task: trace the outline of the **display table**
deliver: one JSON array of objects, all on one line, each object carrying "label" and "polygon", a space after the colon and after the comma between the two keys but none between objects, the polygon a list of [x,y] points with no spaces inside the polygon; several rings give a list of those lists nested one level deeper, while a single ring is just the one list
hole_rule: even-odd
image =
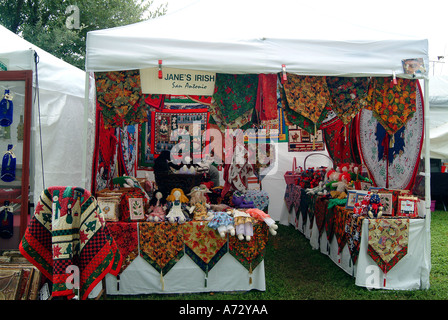
[{"label": "display table", "polygon": [[[328,256],[336,265],[355,278],[355,285],[363,287],[381,289],[410,290],[415,289],[429,289],[429,275],[431,266],[430,259],[430,238],[429,219],[421,218],[409,219],[407,253],[386,272],[383,271],[369,253],[369,223],[374,223],[368,218],[359,218],[359,238],[349,240],[346,235],[345,228],[349,218],[353,217],[353,213],[341,206],[337,206],[332,210],[325,209],[329,202],[317,196],[306,204],[302,196],[299,200],[295,200],[298,205],[290,207],[289,222],[307,238],[313,248]],[[424,213],[425,203],[420,201],[418,211]],[[306,208],[312,203],[314,207],[311,211]],[[387,221],[401,220],[396,218],[388,219],[382,218]]]},{"label": "display table", "polygon": [[254,237],[249,241],[240,241],[237,237],[229,236],[222,239],[215,230],[208,228],[205,222],[192,221],[179,225],[171,225],[167,223],[137,222],[108,222],[107,226],[116,242],[123,257],[123,266],[118,276],[114,276],[110,274],[106,276],[106,293],[112,295],[158,294],[232,291],[265,290],[264,256],[266,243],[268,238],[268,228],[263,224],[254,225]]}]

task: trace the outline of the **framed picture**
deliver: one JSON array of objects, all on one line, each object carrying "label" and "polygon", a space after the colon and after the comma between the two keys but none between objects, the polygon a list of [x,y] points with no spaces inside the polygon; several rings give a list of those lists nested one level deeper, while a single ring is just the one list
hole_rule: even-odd
[{"label": "framed picture", "polygon": [[392,193],[379,193],[381,203],[383,207],[383,215],[387,215],[392,216],[393,214],[393,204]]},{"label": "framed picture", "polygon": [[397,216],[412,217],[417,217],[418,215],[418,211],[417,204],[419,200],[417,197],[413,197],[399,196],[398,199],[398,209]]},{"label": "framed picture", "polygon": [[361,203],[365,195],[366,195],[370,192],[369,191],[361,190],[356,190],[356,198],[354,203]]},{"label": "framed picture", "polygon": [[356,202],[357,191],[355,190],[349,190],[347,196],[346,209],[353,209]]},{"label": "framed picture", "polygon": [[145,216],[144,215],[144,207],[143,198],[129,198],[129,205],[130,219],[133,220],[143,220]]},{"label": "framed picture", "polygon": [[119,221],[119,208],[120,198],[118,197],[98,197],[97,199],[98,205],[100,209],[103,214],[106,221]]}]

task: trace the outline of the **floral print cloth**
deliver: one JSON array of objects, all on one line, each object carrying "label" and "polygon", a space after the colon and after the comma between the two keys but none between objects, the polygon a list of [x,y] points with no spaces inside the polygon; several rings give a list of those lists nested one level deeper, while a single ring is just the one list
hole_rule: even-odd
[{"label": "floral print cloth", "polygon": [[158,271],[162,274],[167,274],[171,269],[180,259],[184,254],[184,250],[183,235],[182,231],[177,224],[143,222],[139,224],[139,233],[140,255]]},{"label": "floral print cloth", "polygon": [[117,222],[108,222],[107,226],[112,237],[115,241],[121,254],[123,259],[121,268],[119,273],[122,273],[132,262],[139,254],[138,247],[138,234],[137,223]]},{"label": "floral print cloth", "polygon": [[409,219],[369,219],[369,225],[368,248],[368,253],[385,274],[402,259],[407,253],[409,234]]},{"label": "floral print cloth", "polygon": [[239,75],[225,74],[216,74],[215,90],[213,96],[214,103],[211,104],[211,113],[216,123],[221,130],[228,128],[238,128],[247,124],[251,121],[253,112],[255,108],[257,100],[258,82],[258,74],[243,74]]},{"label": "floral print cloth", "polygon": [[104,118],[104,124],[105,128],[118,127],[125,125],[136,124],[140,124],[146,121],[147,115],[146,105],[144,101],[144,97],[141,91],[140,78],[139,70],[133,70],[131,71],[121,71],[103,72],[95,73],[96,92],[97,96],[98,107],[101,111]]},{"label": "floral print cloth", "polygon": [[411,118],[416,111],[416,99],[417,79],[407,79],[397,78],[397,84],[394,85],[391,77],[377,77],[372,79],[368,93],[367,100],[369,102],[368,109],[373,111],[375,117],[383,126],[390,135],[392,135],[405,125],[407,121]]},{"label": "floral print cloth", "polygon": [[208,227],[207,222],[193,221],[182,224],[186,254],[207,274],[227,251],[227,238],[221,238],[219,234],[213,228]]},{"label": "floral print cloth", "polygon": [[[330,92],[328,89],[325,77],[304,76],[291,74],[288,74],[288,79],[284,84],[284,89],[287,102],[290,110],[296,113],[295,116],[301,115],[310,121],[318,128],[318,123],[322,121],[321,116],[325,109],[327,104],[330,100]],[[306,127],[300,127],[304,129],[308,131]],[[315,131],[313,127],[312,134]],[[292,113],[293,117],[294,119],[294,113]]]},{"label": "floral print cloth", "polygon": [[246,190],[248,191],[244,194],[246,202],[251,202],[251,200],[254,204],[254,207],[259,209],[263,211],[267,210],[269,206],[269,195],[266,191],[262,190]]},{"label": "floral print cloth", "polygon": [[354,78],[350,77],[326,77],[326,82],[331,95],[329,104],[333,110],[341,120],[344,125],[349,124],[359,111],[359,110],[367,105],[367,101],[366,100],[369,87],[369,78],[365,77]]},{"label": "floral print cloth", "polygon": [[258,265],[264,258],[264,256],[268,239],[269,229],[265,223],[259,224],[258,223],[254,225],[254,231],[253,236],[250,241],[240,240],[236,237],[229,237],[229,251],[232,256],[236,259],[251,273]]}]

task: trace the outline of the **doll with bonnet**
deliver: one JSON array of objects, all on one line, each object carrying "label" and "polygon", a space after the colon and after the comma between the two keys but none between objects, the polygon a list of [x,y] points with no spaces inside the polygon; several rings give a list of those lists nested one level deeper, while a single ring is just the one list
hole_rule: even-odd
[{"label": "doll with bonnet", "polygon": [[207,212],[210,207],[207,201],[206,193],[209,193],[210,191],[206,186],[201,184],[200,186],[196,186],[192,188],[190,193],[187,195],[191,197],[189,201],[190,205],[189,211],[191,216],[192,215],[194,220],[203,220],[201,221],[209,220],[213,217]]}]

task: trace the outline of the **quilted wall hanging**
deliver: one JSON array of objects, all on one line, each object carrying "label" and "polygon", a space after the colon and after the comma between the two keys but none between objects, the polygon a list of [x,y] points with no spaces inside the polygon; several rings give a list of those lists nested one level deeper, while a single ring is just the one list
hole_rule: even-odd
[{"label": "quilted wall hanging", "polygon": [[[412,188],[419,164],[424,134],[424,113],[421,89],[417,82],[416,92],[416,106],[413,114],[401,128],[395,131],[393,135],[389,135],[386,128],[380,123],[372,110],[362,109],[358,116],[357,123],[357,134],[359,149],[362,159],[368,170],[372,180],[377,187],[406,190]],[[409,96],[414,92],[408,92]]]},{"label": "quilted wall hanging", "polygon": [[[152,112],[152,125],[152,154],[156,157],[164,150],[170,150],[176,145],[181,149],[185,147],[185,151],[191,150],[191,157],[200,156],[206,145],[207,137],[203,138],[209,127],[209,113],[207,109],[197,109],[193,110],[165,110],[162,112]],[[188,146],[181,146],[182,140],[182,135],[188,135],[190,142],[189,150]]]}]

